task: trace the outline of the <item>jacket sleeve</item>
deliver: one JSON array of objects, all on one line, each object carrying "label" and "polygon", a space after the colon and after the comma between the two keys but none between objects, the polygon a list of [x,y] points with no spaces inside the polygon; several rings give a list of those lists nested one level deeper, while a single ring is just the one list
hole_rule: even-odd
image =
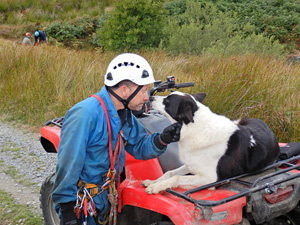
[{"label": "jacket sleeve", "polygon": [[158,133],[154,133],[150,135],[146,130],[134,116],[133,117],[133,124],[132,128],[129,133],[127,139],[127,143],[125,148],[127,152],[133,156],[137,159],[145,160],[155,158],[165,152],[166,148],[165,146],[163,149],[158,149],[154,143],[154,138],[158,135],[160,135]]},{"label": "jacket sleeve", "polygon": [[68,202],[72,201],[76,201],[77,185],[78,180],[83,168],[86,156],[86,149],[88,144],[89,136],[91,134],[92,126],[91,118],[86,110],[80,107],[75,107],[66,114],[64,123],[62,129],[60,142],[58,150],[58,156],[56,170],[56,177],[55,179],[52,197],[55,204],[55,208],[57,209],[59,204]]}]

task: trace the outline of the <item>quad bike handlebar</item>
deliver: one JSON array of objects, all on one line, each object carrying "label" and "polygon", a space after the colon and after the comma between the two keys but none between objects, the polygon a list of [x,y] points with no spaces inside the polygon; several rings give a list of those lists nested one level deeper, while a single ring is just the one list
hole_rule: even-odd
[{"label": "quad bike handlebar", "polygon": [[173,76],[168,76],[166,81],[164,82],[160,81],[162,80],[155,81],[154,86],[150,91],[150,96],[152,96],[156,94],[158,92],[163,92],[168,89],[170,91],[172,91],[172,89],[177,89],[181,88],[190,87],[194,86],[194,82],[190,82],[180,83],[176,84],[175,81],[175,77]]}]

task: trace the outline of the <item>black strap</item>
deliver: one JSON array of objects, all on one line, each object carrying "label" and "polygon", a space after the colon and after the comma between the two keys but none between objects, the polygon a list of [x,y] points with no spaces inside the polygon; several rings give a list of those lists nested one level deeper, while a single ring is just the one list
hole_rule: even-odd
[{"label": "black strap", "polygon": [[107,87],[107,89],[115,98],[121,102],[122,102],[126,109],[127,107],[128,109],[128,104],[127,100],[123,99],[114,92],[111,88]]},{"label": "black strap", "polygon": [[299,155],[300,153],[300,143],[298,142],[290,142],[292,143],[288,143],[288,144],[281,147],[280,148],[280,152],[279,159],[284,160],[289,158],[293,156]]},{"label": "black strap", "polygon": [[143,85],[139,85],[138,87],[131,95],[127,100],[128,103],[136,96],[138,92],[142,89]]},{"label": "black strap", "polygon": [[123,103],[124,107],[127,108],[128,108],[128,105],[131,100],[135,97],[138,92],[142,89],[143,85],[139,85],[137,89],[130,95],[128,99],[123,99],[119,96],[109,87],[107,87],[107,90],[118,100]]},{"label": "black strap", "polygon": [[131,111],[128,107],[129,102],[136,96],[138,92],[142,89],[143,85],[139,85],[135,91],[130,95],[128,99],[123,99],[114,92],[110,87],[106,86],[107,90],[118,100],[124,105],[125,109],[126,111],[127,109],[127,118],[124,120],[128,122],[130,128],[131,126],[132,128],[132,124]]}]

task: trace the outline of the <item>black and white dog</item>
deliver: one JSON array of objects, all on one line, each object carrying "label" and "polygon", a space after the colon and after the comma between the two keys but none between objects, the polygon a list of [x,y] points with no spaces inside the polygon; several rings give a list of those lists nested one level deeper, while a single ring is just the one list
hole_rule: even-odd
[{"label": "black and white dog", "polygon": [[[201,93],[190,95],[176,91],[165,97],[151,97],[152,105],[154,109],[167,116],[173,123],[177,122],[182,123],[182,127],[178,144],[179,148],[179,155],[181,160],[184,165],[174,170],[168,172],[156,180],[147,180],[143,181],[143,185],[147,187],[146,192],[152,194],[171,188],[179,187],[188,188],[194,186],[201,186],[213,182],[246,173],[258,171],[270,164],[273,163],[279,154],[279,146],[276,138],[270,129],[264,121],[257,119],[244,119],[236,121],[232,121],[227,117],[213,113],[209,108],[201,103],[207,94]],[[192,174],[194,175],[182,176],[186,174]]]}]

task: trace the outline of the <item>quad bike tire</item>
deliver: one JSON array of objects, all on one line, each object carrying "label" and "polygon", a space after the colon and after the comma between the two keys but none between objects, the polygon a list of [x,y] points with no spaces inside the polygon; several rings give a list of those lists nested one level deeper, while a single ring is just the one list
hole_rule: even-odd
[{"label": "quad bike tire", "polygon": [[43,183],[40,190],[40,207],[42,210],[45,225],[59,225],[60,221],[58,215],[54,209],[52,197],[51,197],[53,186],[55,175],[55,173],[53,173],[53,174],[47,177]]},{"label": "quad bike tire", "polygon": [[298,205],[291,211],[285,215],[281,216],[277,218],[276,219],[276,223],[273,224],[276,225],[276,224],[283,225],[299,225],[300,223],[300,203],[298,203]]},{"label": "quad bike tire", "polygon": [[[42,210],[43,215],[44,219],[44,224],[47,225],[58,225],[60,224],[60,220],[58,216],[58,215],[54,209],[52,197],[51,196],[55,177],[55,173],[53,173],[53,174],[47,177],[43,183],[40,190],[40,207]],[[174,223],[165,221],[164,222],[160,221],[162,222],[151,223],[151,225],[174,225]],[[118,215],[118,224],[123,224],[122,221],[122,216],[121,219]],[[125,214],[125,220],[129,219],[128,218]],[[124,224],[128,224],[128,220],[127,222]]]},{"label": "quad bike tire", "polygon": [[293,210],[286,214],[278,217],[274,219],[265,222],[261,225],[299,225],[300,223],[300,201],[298,204]]}]

